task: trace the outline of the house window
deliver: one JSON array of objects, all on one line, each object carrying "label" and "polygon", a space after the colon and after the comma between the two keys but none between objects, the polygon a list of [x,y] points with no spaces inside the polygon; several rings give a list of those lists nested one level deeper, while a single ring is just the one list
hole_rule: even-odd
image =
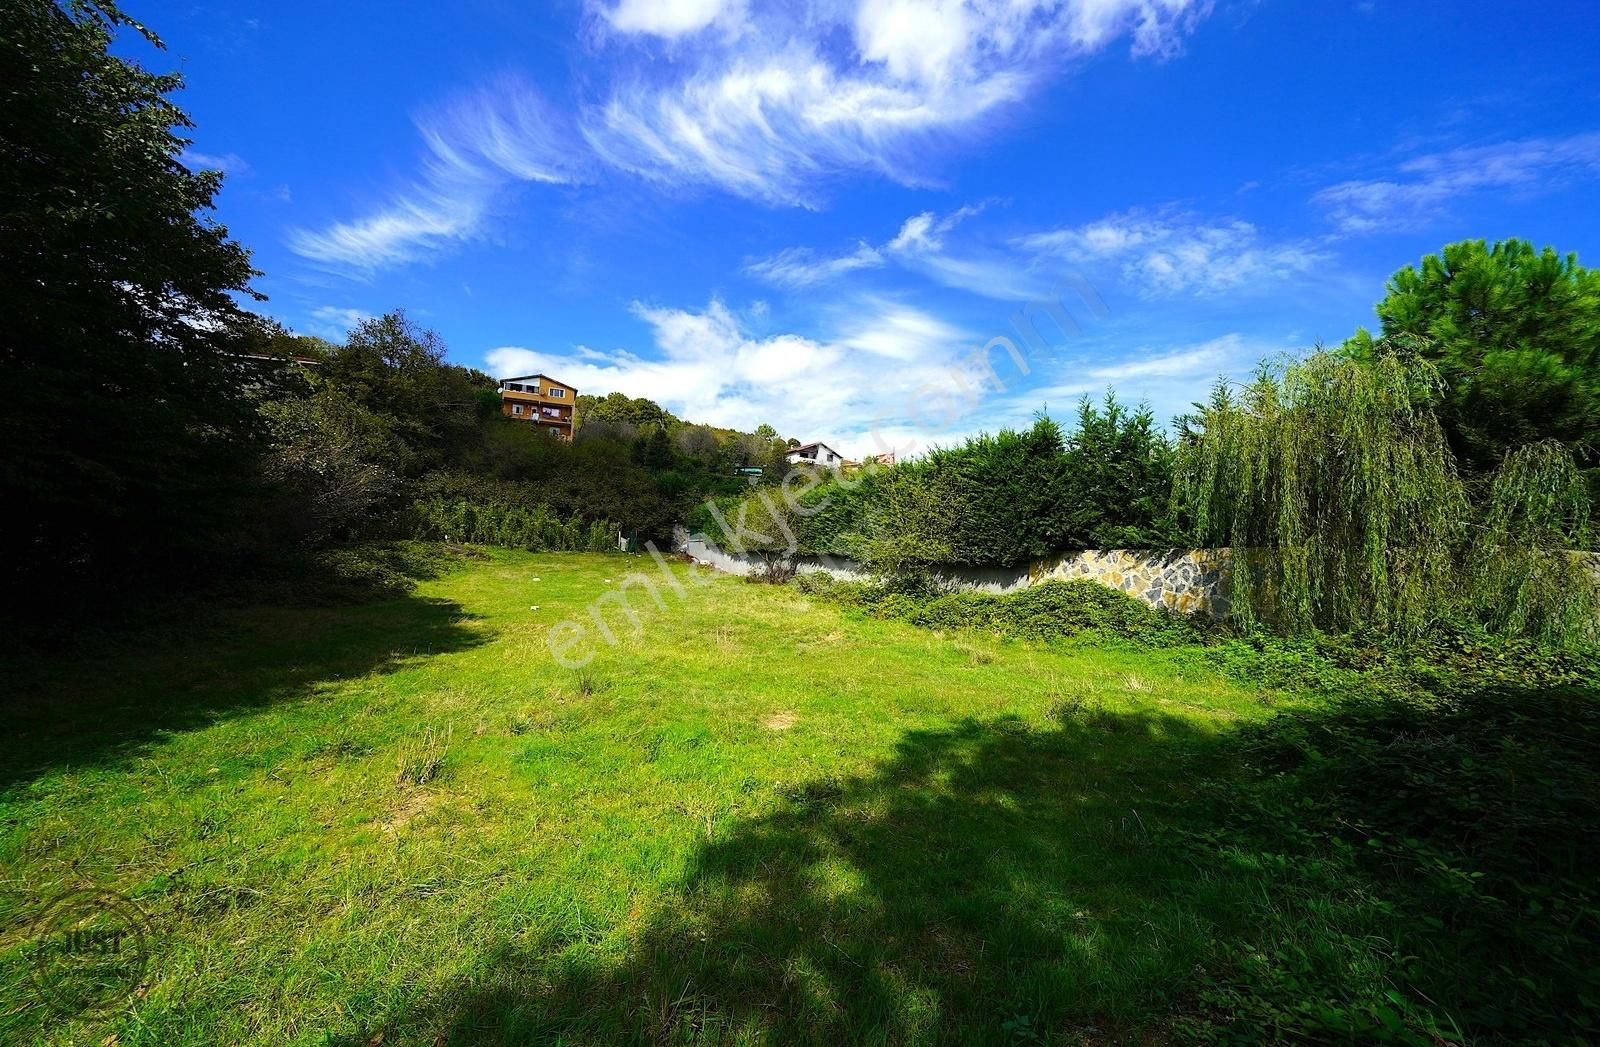
[{"label": "house window", "polygon": [[512,407],[512,414],[520,416],[523,412],[523,408],[521,404],[514,404]]},{"label": "house window", "polygon": [[548,395],[553,398],[564,398],[566,390],[554,387],[551,387],[548,392]]},{"label": "house window", "polygon": [[562,429],[558,426],[548,426],[549,430],[551,434],[557,435],[561,435]]}]

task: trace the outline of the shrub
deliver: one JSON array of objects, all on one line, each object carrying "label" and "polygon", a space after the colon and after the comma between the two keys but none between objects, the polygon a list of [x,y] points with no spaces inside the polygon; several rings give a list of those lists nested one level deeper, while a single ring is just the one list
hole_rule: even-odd
[{"label": "shrub", "polygon": [[605,519],[588,521],[576,514],[562,520],[544,505],[532,507],[433,498],[415,502],[408,513],[408,530],[414,537],[459,542],[468,542],[534,551],[608,551],[616,548],[617,527]]},{"label": "shrub", "polygon": [[1467,515],[1466,497],[1429,400],[1438,394],[1438,374],[1399,347],[1364,364],[1323,352],[1272,369],[1264,365],[1253,382],[1237,395],[1222,382],[1180,446],[1173,499],[1193,525],[1200,545],[1231,548],[1234,617],[1246,629],[1261,624],[1288,634],[1349,631],[1371,624],[1400,635],[1414,635],[1461,603],[1456,558]]},{"label": "shrub", "polygon": [[1119,591],[1086,579],[1047,582],[1012,593],[948,592],[931,583],[806,582],[807,592],[839,603],[858,606],[879,617],[898,618],[923,627],[946,630],[985,630],[1029,640],[1049,641],[1086,634],[1122,639],[1150,646],[1171,646],[1202,641],[1206,633],[1202,624],[1164,610],[1152,608]]},{"label": "shrub", "polygon": [[807,595],[823,595],[829,593],[835,584],[835,577],[827,571],[821,570],[814,570],[799,573],[795,579],[795,585],[798,591]]}]

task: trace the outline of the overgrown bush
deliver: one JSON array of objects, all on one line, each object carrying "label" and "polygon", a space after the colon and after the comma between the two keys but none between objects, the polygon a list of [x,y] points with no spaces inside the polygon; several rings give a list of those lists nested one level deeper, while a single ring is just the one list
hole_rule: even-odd
[{"label": "overgrown bush", "polygon": [[921,588],[892,582],[823,582],[817,572],[802,575],[803,591],[837,602],[860,607],[875,616],[900,619],[923,627],[946,630],[979,630],[1028,640],[1049,641],[1086,635],[1098,638],[1114,638],[1151,646],[1171,646],[1202,641],[1205,628],[1198,622],[1147,605],[1110,587],[1084,579],[1051,581],[1007,594],[942,591],[926,582]]},{"label": "overgrown bush", "polygon": [[536,551],[607,551],[616,549],[617,528],[608,521],[586,521],[577,514],[562,520],[544,506],[526,507],[476,503],[460,500],[427,499],[413,504],[407,516],[408,531],[416,538],[475,543]]},{"label": "overgrown bush", "polygon": [[819,477],[815,485],[804,485],[788,505],[780,492],[765,489],[701,506],[689,515],[688,526],[721,546],[738,533],[740,517],[755,531],[771,517],[770,500],[790,516],[799,553],[852,557],[887,575],[945,565],[1012,565],[1070,548],[1165,546],[1176,540],[1169,509],[1172,449],[1146,408],[1130,412],[1109,395],[1102,405],[1081,402],[1076,427],[1070,434],[1046,416],[1026,430],[985,434],[895,467]]},{"label": "overgrown bush", "polygon": [[1364,364],[1325,353],[1263,370],[1239,394],[1222,383],[1181,444],[1173,496],[1202,546],[1231,547],[1235,618],[1246,630],[1260,623],[1283,633],[1344,632],[1370,626],[1410,636],[1454,612],[1460,596],[1456,564],[1468,514],[1465,494],[1426,396],[1437,396],[1438,374],[1418,359],[1394,352]]},{"label": "overgrown bush", "polygon": [[1552,440],[1519,448],[1508,455],[1492,480],[1482,527],[1478,531],[1467,564],[1473,606],[1481,621],[1500,633],[1532,636],[1546,643],[1589,641],[1600,631],[1600,584],[1589,561],[1572,553],[1590,546],[1590,504],[1586,485],[1570,452]]}]

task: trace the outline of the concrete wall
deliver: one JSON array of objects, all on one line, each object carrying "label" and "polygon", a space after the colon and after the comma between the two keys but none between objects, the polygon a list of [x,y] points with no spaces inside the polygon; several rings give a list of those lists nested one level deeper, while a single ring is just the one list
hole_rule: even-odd
[{"label": "concrete wall", "polygon": [[[1049,580],[1090,579],[1117,589],[1149,605],[1186,613],[1202,613],[1221,618],[1229,612],[1225,550],[1095,550],[1066,553],[1014,568],[945,567],[934,573],[955,588],[999,593],[1010,592]],[[700,562],[731,574],[745,576],[760,567],[760,557],[726,551],[706,541],[702,535],[676,534],[674,548]],[[836,557],[796,556],[796,572],[825,571],[842,580],[866,580],[872,575],[854,561]]]}]

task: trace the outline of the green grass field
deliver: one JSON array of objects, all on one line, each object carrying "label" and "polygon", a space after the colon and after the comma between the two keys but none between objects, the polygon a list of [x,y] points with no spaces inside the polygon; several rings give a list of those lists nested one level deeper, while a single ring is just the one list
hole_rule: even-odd
[{"label": "green grass field", "polygon": [[[645,608],[639,634],[611,614],[620,642],[575,671],[552,660],[545,633],[651,560],[637,557],[499,552],[396,599],[340,609],[230,608],[116,635],[11,671],[5,687],[22,701],[22,726],[0,740],[0,1043],[257,1044],[728,1042],[1008,1042],[1157,1038],[1188,1010],[1199,970],[1215,970],[1267,920],[1285,918],[1256,864],[1236,858],[1199,863],[1162,841],[1201,816],[1190,791],[1223,755],[1218,738],[1290,699],[1214,674],[1188,652],[1047,648],[929,632],[720,576]],[[29,980],[29,915],[51,895],[86,884],[135,898],[152,926],[149,966],[135,993],[99,1012],[61,1013],[44,1005]],[[1354,955],[1333,959],[1353,982],[1382,977]]]}]

